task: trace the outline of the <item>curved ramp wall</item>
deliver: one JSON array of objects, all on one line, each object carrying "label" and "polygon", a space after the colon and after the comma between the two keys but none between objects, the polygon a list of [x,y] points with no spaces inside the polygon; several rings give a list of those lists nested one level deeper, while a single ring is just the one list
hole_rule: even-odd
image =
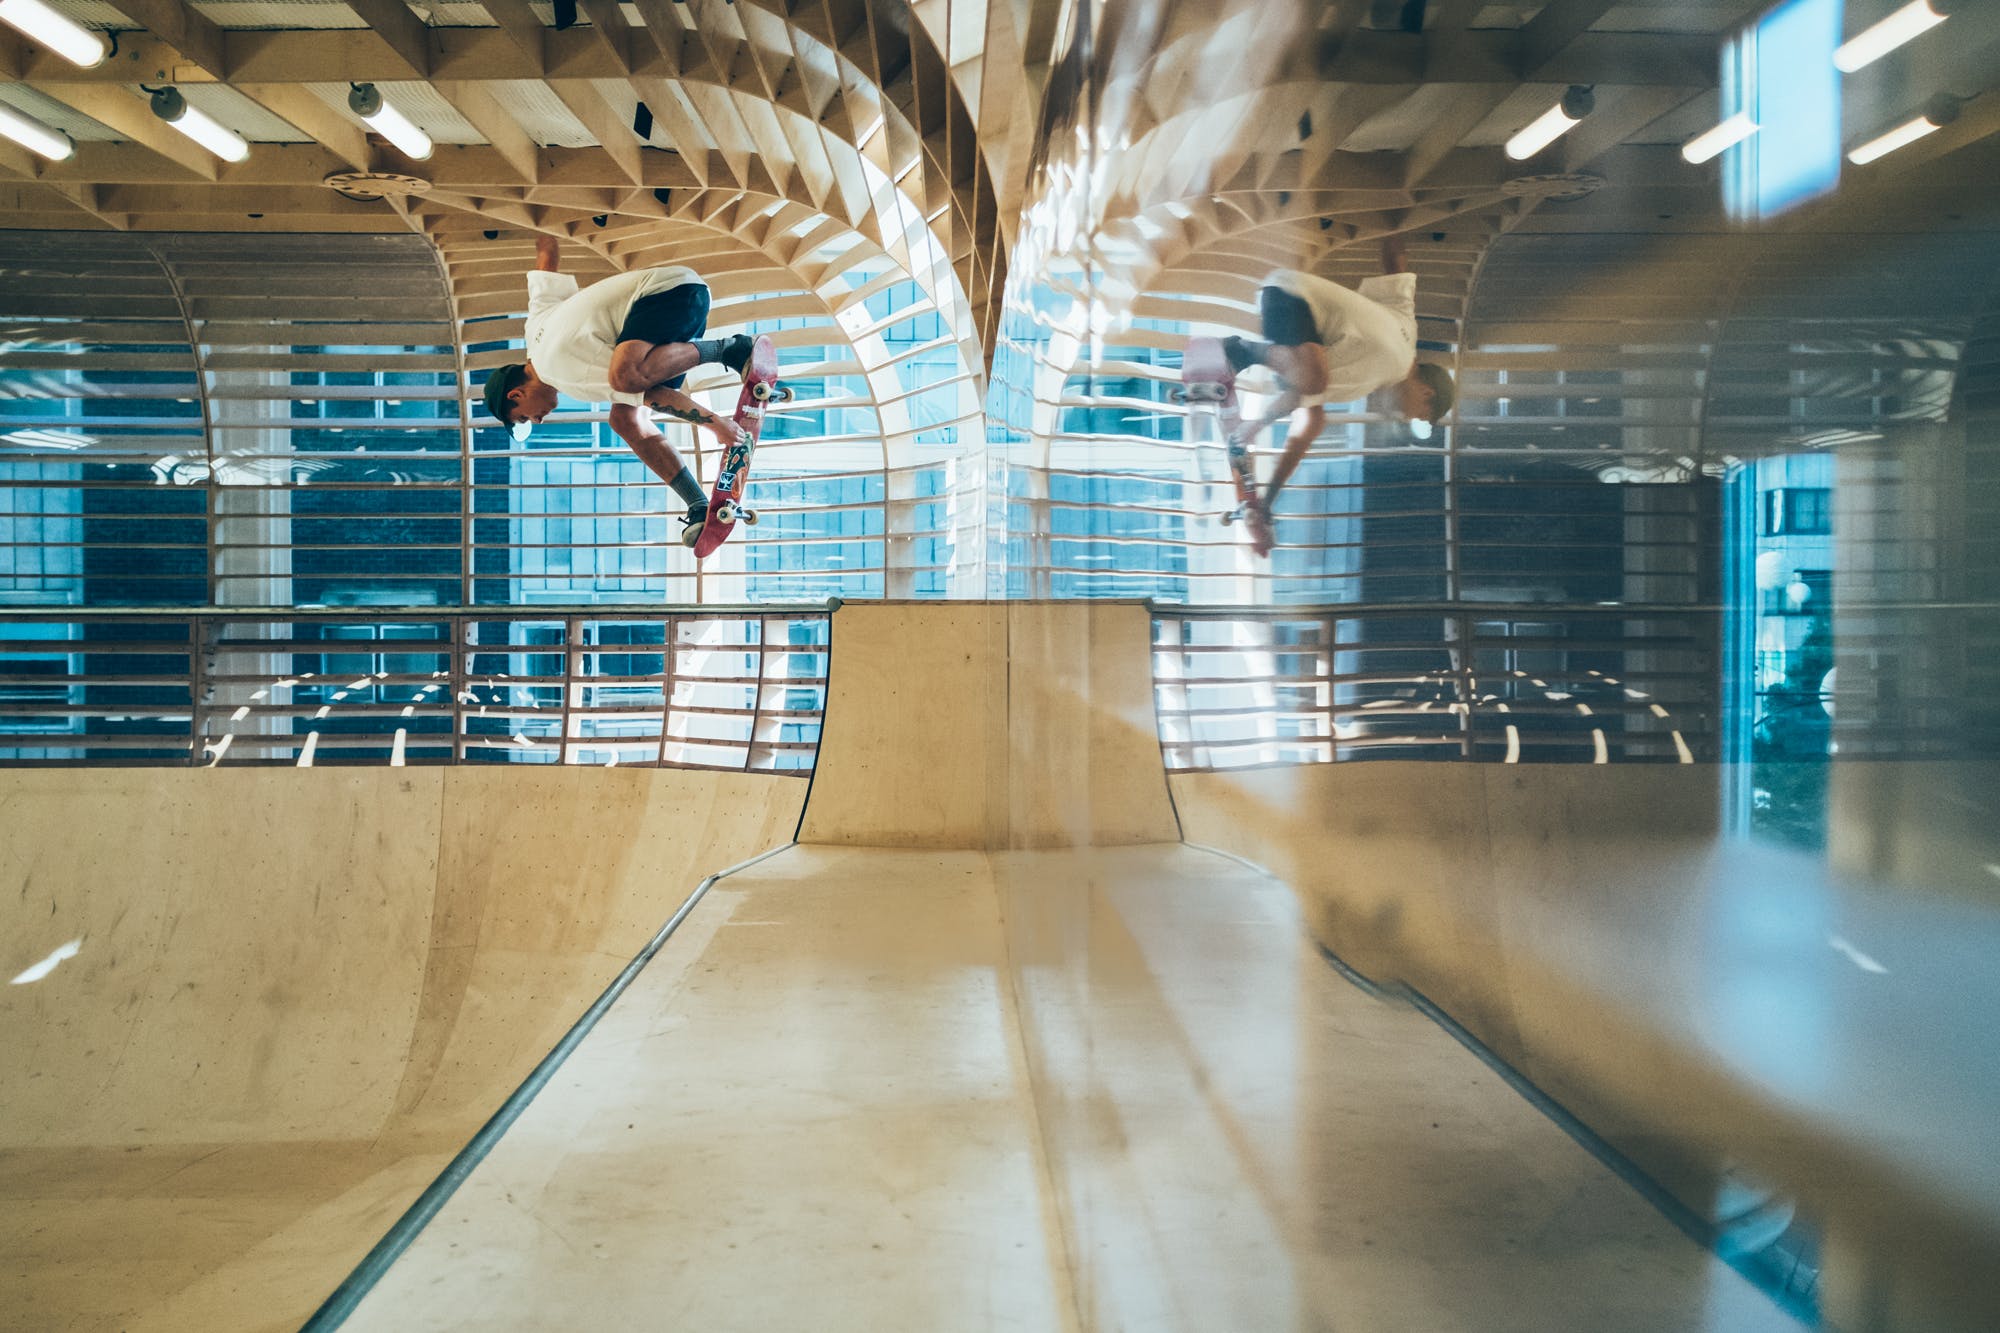
[{"label": "curved ramp wall", "polygon": [[708,873],[790,839],[807,784],[753,773],[567,768],[492,771],[470,768],[0,771],[0,967],[12,978],[75,940],[74,953],[34,982],[0,988],[0,1046],[9,1051],[9,1077],[0,1081],[0,1240],[6,1295],[0,1325],[37,1329],[296,1328]]},{"label": "curved ramp wall", "polygon": [[798,839],[804,843],[913,848],[1039,848],[1179,841],[1179,832],[1163,771],[1153,699],[1150,610],[1141,603],[953,603],[849,604],[837,613],[819,764]]}]

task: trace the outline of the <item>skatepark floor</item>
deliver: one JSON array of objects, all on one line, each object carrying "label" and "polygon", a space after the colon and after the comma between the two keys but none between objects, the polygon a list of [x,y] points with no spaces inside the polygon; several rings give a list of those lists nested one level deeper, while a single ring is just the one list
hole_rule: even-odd
[{"label": "skatepark floor", "polygon": [[346,1321],[352,1330],[613,1328],[1082,1329],[1760,1330],[1795,1325],[1732,1271],[1680,1233],[1429,1020],[1354,989],[1308,944],[1285,886],[1217,854],[1179,844],[1038,854],[795,846],[717,884],[484,1161]]}]

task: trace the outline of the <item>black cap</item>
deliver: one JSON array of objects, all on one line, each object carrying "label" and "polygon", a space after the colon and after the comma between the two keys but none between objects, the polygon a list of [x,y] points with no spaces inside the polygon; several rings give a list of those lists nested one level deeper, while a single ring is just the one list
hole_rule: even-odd
[{"label": "black cap", "polygon": [[524,379],[525,364],[509,364],[495,368],[489,375],[484,388],[484,401],[488,411],[504,425],[510,424],[508,417],[510,406],[506,395]]}]

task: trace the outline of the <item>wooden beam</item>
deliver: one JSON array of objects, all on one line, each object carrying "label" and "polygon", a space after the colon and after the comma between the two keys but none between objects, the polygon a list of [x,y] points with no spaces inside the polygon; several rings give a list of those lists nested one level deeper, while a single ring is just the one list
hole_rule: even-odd
[{"label": "wooden beam", "polygon": [[1520,49],[1519,64],[1520,76],[1524,82],[1537,81],[1545,67],[1578,37],[1589,30],[1615,4],[1617,0],[1550,0],[1519,32]]},{"label": "wooden beam", "polygon": [[532,68],[532,77],[540,77],[546,70],[546,38],[549,31],[526,0],[480,0],[481,6],[495,22],[513,48],[525,58]]},{"label": "wooden beam", "polygon": [[475,82],[437,81],[432,86],[473,125],[522,181],[531,183],[539,178],[539,148],[485,84]]},{"label": "wooden beam", "polygon": [[[110,0],[114,8],[174,49],[184,58],[212,77],[219,79],[226,77],[225,41],[222,28],[207,16],[180,0]],[[129,54],[129,37],[121,37],[121,55]]]},{"label": "wooden beam", "polygon": [[586,31],[603,46],[622,72],[627,74],[631,73],[631,29],[617,0],[578,0],[578,7],[590,21]]},{"label": "wooden beam", "polygon": [[234,85],[237,90],[310,137],[357,171],[374,169],[377,154],[361,124],[336,111],[312,90],[300,85],[243,83]]},{"label": "wooden beam", "polygon": [[1461,141],[1515,91],[1516,84],[1488,84],[1457,88],[1449,104],[1429,123],[1408,152],[1405,170],[1405,185],[1410,188],[1420,186],[1445,157],[1460,146]]},{"label": "wooden beam", "polygon": [[428,29],[403,0],[342,0],[346,5],[385,41],[411,74],[421,78],[428,77],[432,64]]},{"label": "wooden beam", "polygon": [[1656,121],[1706,93],[1705,89],[1661,87],[1607,91],[1606,98],[1609,104],[1596,110],[1561,140],[1564,170],[1580,170]]},{"label": "wooden beam", "polygon": [[549,86],[598,142],[599,147],[624,174],[630,183],[642,183],[645,174],[640,160],[644,152],[632,131],[592,82],[576,80],[549,80]]}]

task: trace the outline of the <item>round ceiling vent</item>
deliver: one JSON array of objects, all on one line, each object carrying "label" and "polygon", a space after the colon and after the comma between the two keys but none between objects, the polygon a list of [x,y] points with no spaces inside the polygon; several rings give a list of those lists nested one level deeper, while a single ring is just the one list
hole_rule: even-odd
[{"label": "round ceiling vent", "polygon": [[417,177],[393,172],[339,172],[324,177],[324,184],[351,199],[369,201],[392,197],[403,197],[427,194],[432,183]]},{"label": "round ceiling vent", "polygon": [[1605,184],[1605,178],[1597,175],[1579,172],[1559,172],[1525,176],[1506,181],[1502,187],[1505,194],[1511,196],[1536,197],[1552,200],[1562,200],[1580,198],[1594,192]]}]

